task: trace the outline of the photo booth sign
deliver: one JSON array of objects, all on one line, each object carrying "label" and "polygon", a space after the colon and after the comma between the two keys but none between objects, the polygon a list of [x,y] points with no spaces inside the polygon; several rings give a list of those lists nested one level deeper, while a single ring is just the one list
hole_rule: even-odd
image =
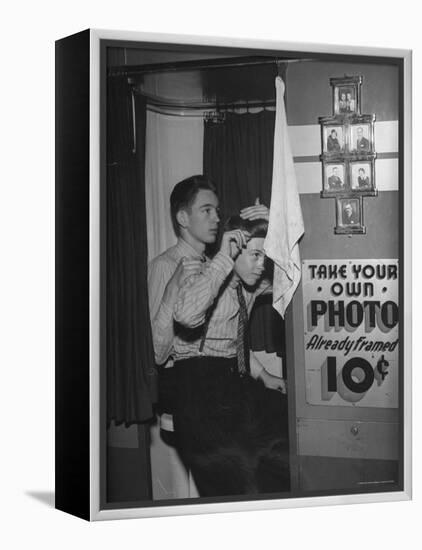
[{"label": "photo booth sign", "polygon": [[307,260],[302,263],[306,394],[307,403],[314,405],[398,408],[398,311],[398,260],[381,259],[377,260]]}]

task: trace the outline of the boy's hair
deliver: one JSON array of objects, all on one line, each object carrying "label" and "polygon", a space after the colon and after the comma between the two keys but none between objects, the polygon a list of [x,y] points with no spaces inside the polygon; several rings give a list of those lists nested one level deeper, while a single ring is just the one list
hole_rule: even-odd
[{"label": "boy's hair", "polygon": [[217,195],[216,189],[213,183],[206,177],[202,175],[195,175],[181,181],[175,185],[170,197],[170,205],[171,217],[174,230],[178,237],[180,234],[180,228],[176,217],[178,212],[183,209],[189,209],[195,200],[197,195],[200,190],[209,190],[213,192]]},{"label": "boy's hair", "polygon": [[263,219],[249,220],[241,218],[239,215],[235,215],[228,218],[226,222],[224,227],[225,231],[229,231],[237,229],[241,230],[246,231],[250,234],[250,238],[265,238],[267,233],[268,227],[268,222]]}]

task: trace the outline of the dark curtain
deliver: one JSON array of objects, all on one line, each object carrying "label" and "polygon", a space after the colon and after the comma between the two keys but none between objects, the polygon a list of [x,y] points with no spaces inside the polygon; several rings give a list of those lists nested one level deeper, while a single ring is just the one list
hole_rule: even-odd
[{"label": "dark curtain", "polygon": [[[255,114],[249,113],[244,114],[226,113],[225,122],[205,121],[204,142],[204,174],[211,178],[218,190],[222,219],[226,219],[229,215],[238,213],[241,208],[252,205],[258,196],[263,204],[270,205],[272,177],[273,150],[275,119],[275,112],[265,110]],[[251,348],[257,351],[277,352],[281,356],[284,352],[284,322],[271,306],[271,297],[263,298],[256,305],[250,322]]]},{"label": "dark curtain", "polygon": [[146,103],[141,96],[132,97],[132,91],[125,78],[112,77],[108,79],[107,98],[107,168],[106,275],[107,405],[107,420],[127,424],[143,422],[153,417],[152,405],[156,400],[156,375],[149,315],[147,285],[147,252],[144,173],[145,149]]}]

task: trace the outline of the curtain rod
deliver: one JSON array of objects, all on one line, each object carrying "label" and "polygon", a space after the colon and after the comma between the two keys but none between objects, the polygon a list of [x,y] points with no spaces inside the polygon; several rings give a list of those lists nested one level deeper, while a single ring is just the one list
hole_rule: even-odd
[{"label": "curtain rod", "polygon": [[275,109],[275,101],[271,101],[267,102],[243,103],[235,104],[237,103],[228,104],[214,105],[214,107],[196,108],[168,106],[164,107],[156,104],[147,103],[147,109],[158,114],[169,116],[193,118],[214,118],[218,116],[223,115],[227,112],[235,112],[239,110],[245,110],[249,113],[249,109],[254,110],[266,110],[271,111]]},{"label": "curtain rod", "polygon": [[108,69],[108,76],[123,76],[132,77],[161,72],[170,72],[184,70],[201,70],[210,69],[233,68],[237,67],[270,64],[280,64],[307,61],[312,61],[311,59],[283,58],[263,56],[254,56],[252,57],[229,58],[218,60],[214,59],[198,61],[184,61],[161,63],[141,65],[110,67]]},{"label": "curtain rod", "polygon": [[266,107],[276,106],[275,99],[259,100],[253,100],[247,101],[243,100],[235,101],[200,101],[196,102],[174,101],[175,102],[170,101],[166,98],[161,98],[137,89],[137,94],[146,98],[147,103],[149,106],[167,109],[184,109],[193,111],[198,110],[220,109]]}]

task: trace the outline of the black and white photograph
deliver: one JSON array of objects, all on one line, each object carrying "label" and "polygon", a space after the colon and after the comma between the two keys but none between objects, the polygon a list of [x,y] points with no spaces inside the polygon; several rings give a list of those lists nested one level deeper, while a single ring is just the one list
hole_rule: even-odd
[{"label": "black and white photograph", "polygon": [[[289,331],[303,332],[301,314],[287,327],[285,309],[299,306],[300,249],[310,258],[318,246],[324,258],[343,257],[342,244],[313,241],[311,236],[322,222],[321,199],[299,191],[291,149],[296,149],[296,165],[300,163],[300,142],[286,142],[286,121],[316,123],[317,92],[327,93],[326,63],[319,61],[320,81],[308,81],[315,92],[315,105],[306,110],[302,101],[287,108],[283,100],[286,88],[294,98],[302,92],[308,64],[294,64],[282,56],[238,56],[225,49],[217,58],[209,51],[192,62],[189,52],[179,53],[177,62],[166,48],[155,52],[106,44],[107,137],[107,295],[106,343],[108,467],[104,476],[106,505],[136,498],[135,485],[128,482],[129,494],[112,480],[121,465],[115,441],[149,442],[150,479],[144,479],[145,496],[154,501],[271,497],[286,498],[295,492],[375,489],[360,483],[358,469],[377,467],[376,488],[392,490],[400,484],[400,457],[392,431],[387,431],[382,453],[366,447],[350,454],[347,446],[355,446],[353,432],[333,450],[329,441],[330,420],[320,422],[317,440],[293,404],[293,394],[304,390],[297,372],[305,349],[309,362],[325,340],[323,334],[307,332],[301,352],[288,349]],[[345,233],[363,232],[360,198],[339,198],[337,226]],[[325,163],[324,190],[336,196],[351,190],[345,162]],[[326,316],[329,336],[332,301],[321,302],[317,293],[309,298],[311,323]],[[344,149],[343,125],[325,126],[326,153]],[[356,93],[353,85],[338,88],[340,112],[355,112]],[[367,162],[352,166],[352,181],[360,189],[372,187]],[[348,410],[345,427],[372,417]],[[382,257],[397,257],[390,235],[392,224],[386,232],[386,248]],[[398,72],[392,66],[383,88],[398,87]],[[346,352],[329,371],[342,373],[343,365],[354,364]],[[367,79],[380,77],[375,67],[360,65]],[[392,380],[373,385],[374,401]],[[352,399],[337,403],[339,423]],[[396,365],[397,345],[383,358]],[[144,382],[135,391],[120,379]],[[143,326],[150,326],[150,338],[138,338]],[[364,254],[364,242],[356,243],[355,257]],[[338,63],[337,74],[347,73],[347,63]],[[396,397],[386,417],[398,412]],[[323,267],[315,266],[314,277],[324,277]],[[305,218],[302,208],[309,204],[313,216]],[[399,116],[392,101],[390,118]],[[351,384],[351,391],[361,395],[360,386]],[[317,383],[313,377],[306,382],[308,389]],[[395,200],[389,192],[383,200]],[[372,345],[384,347],[384,339]],[[375,112],[379,96],[373,98]],[[371,481],[370,468],[364,478]]]},{"label": "black and white photograph", "polygon": [[[419,333],[420,226],[417,214],[422,195],[419,174],[418,96],[422,86],[422,36],[416,3],[405,0],[391,10],[380,0],[360,5],[305,0],[301,3],[216,1],[209,5],[183,0],[57,3],[24,1],[3,6],[1,106],[3,167],[1,211],[2,245],[2,442],[1,488],[2,548],[51,550],[143,548],[157,550],[293,549],[390,550],[417,546],[422,505],[419,465],[422,454]],[[358,126],[370,150],[356,149]],[[334,190],[324,189],[333,175]]]},{"label": "black and white photograph", "polygon": [[[363,197],[350,196],[340,197],[336,197],[336,225],[334,229],[334,235],[360,235],[366,233],[366,227],[363,222],[363,205],[362,201]],[[346,325],[353,327],[355,321],[352,319],[358,319],[361,314],[363,314],[363,309],[359,312],[355,312],[350,309],[347,314],[348,315]],[[356,371],[351,367],[351,378],[356,380]],[[352,361],[349,365],[354,365],[357,369],[361,367],[363,363],[358,367],[359,362]],[[352,389],[358,387],[345,384],[348,390],[355,391]],[[338,290],[343,290],[343,285],[339,283]],[[352,287],[346,287],[346,296]],[[348,400],[354,403],[355,399],[348,397]],[[366,368],[369,377],[367,383],[372,376]],[[337,286],[333,284],[333,288],[337,293]],[[367,269],[372,273],[373,267]],[[358,400],[364,396],[360,395]],[[344,370],[343,372],[343,380],[344,378]]]},{"label": "black and white photograph", "polygon": [[[405,490],[403,362],[400,287],[400,192],[398,123],[402,117],[398,101],[403,86],[399,58],[390,57],[369,63],[361,55],[340,56],[270,48],[253,49],[217,44],[190,44],[115,38],[112,32],[98,39],[87,30],[78,40],[97,44],[99,105],[98,180],[94,180],[90,201],[93,232],[90,242],[99,245],[90,265],[97,266],[98,287],[91,286],[91,326],[98,339],[91,356],[97,378],[90,390],[98,400],[91,435],[95,449],[91,517],[96,519],[212,511],[223,505],[229,510],[305,503],[310,498],[395,498]],[[372,163],[347,155],[344,149],[349,119],[341,117],[324,128],[325,153],[340,146],[341,159],[323,157],[321,177],[320,118],[326,116],[334,82],[339,103],[344,92],[351,118],[356,111],[361,80],[366,84],[365,109],[376,116],[389,151],[376,170],[397,167],[376,198],[364,196],[363,190],[374,190]],[[64,366],[73,364],[74,347],[59,346]],[[58,43],[59,58],[64,59],[73,38]],[[65,484],[59,485],[60,509],[66,509]],[[60,448],[71,445],[58,426]],[[60,484],[66,463],[58,463],[56,478]],[[367,226],[363,224],[365,208],[371,208]],[[312,88],[313,102],[305,100]]]},{"label": "black and white photograph", "polygon": [[355,226],[361,224],[360,203],[359,199],[349,198],[339,199],[341,209],[340,212],[340,216],[339,225],[346,226]]},{"label": "black and white photograph", "polygon": [[323,166],[324,181],[323,190],[324,192],[333,193],[345,192],[349,189],[347,175],[345,168],[345,163],[341,162],[342,163],[324,163]]},{"label": "black and white photograph", "polygon": [[353,154],[363,155],[371,153],[373,150],[371,127],[370,123],[359,123],[350,125],[350,149]]},{"label": "black and white photograph", "polygon": [[337,93],[338,95],[337,99],[338,105],[338,114],[351,114],[356,112],[356,104],[355,89],[346,86],[342,86],[337,89]]},{"label": "black and white photograph", "polygon": [[343,126],[327,126],[329,125],[323,127],[323,151],[331,155],[335,155],[344,152],[345,146],[345,138],[343,130]]},{"label": "black and white photograph", "polygon": [[361,87],[363,80],[364,82],[363,74],[354,74],[350,73],[343,73],[343,76],[332,76],[330,79],[330,83],[332,88],[333,104],[333,116],[339,116],[346,120],[360,114],[361,110]]},{"label": "black and white photograph", "polygon": [[351,175],[350,177],[351,181],[351,187],[353,191],[373,191],[375,187],[374,176],[373,161],[369,161],[365,162],[351,162],[349,166]]}]

